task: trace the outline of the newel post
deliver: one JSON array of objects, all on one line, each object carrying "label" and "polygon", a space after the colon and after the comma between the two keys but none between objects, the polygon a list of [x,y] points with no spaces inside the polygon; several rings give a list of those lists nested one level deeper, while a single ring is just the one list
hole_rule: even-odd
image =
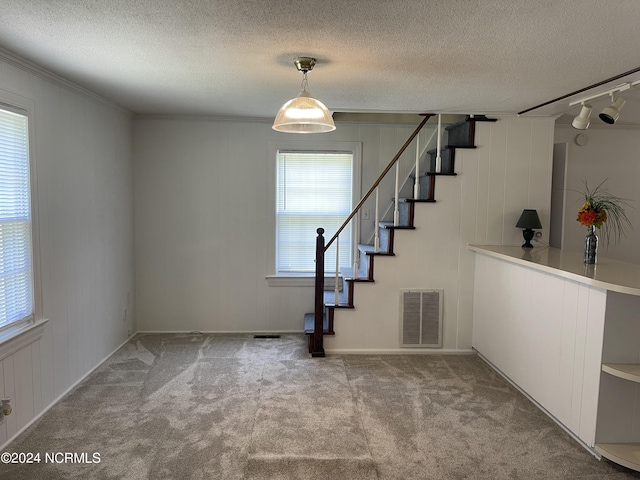
[{"label": "newel post", "polygon": [[315,299],[314,322],[314,329],[311,353],[312,357],[325,357],[323,345],[324,295],[324,262],[325,240],[323,236],[324,228],[317,228],[318,235],[316,239],[316,254],[315,277]]}]

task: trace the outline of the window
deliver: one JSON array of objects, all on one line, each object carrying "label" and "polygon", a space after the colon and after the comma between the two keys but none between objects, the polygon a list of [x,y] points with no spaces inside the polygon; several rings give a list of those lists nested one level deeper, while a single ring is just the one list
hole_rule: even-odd
[{"label": "window", "polygon": [[[277,275],[298,275],[313,274],[315,270],[315,260],[316,230],[320,227],[324,228],[326,242],[330,239],[352,210],[354,194],[354,154],[350,152],[328,151],[294,151],[278,150],[276,162],[276,255],[275,269]],[[340,235],[340,266],[349,266],[352,261],[352,228],[347,227]],[[325,272],[334,272],[336,259],[333,245],[325,255]]]},{"label": "window", "polygon": [[32,226],[28,129],[28,119],[25,114],[0,105],[0,331],[17,322],[31,320],[34,316],[34,298],[32,236]]}]

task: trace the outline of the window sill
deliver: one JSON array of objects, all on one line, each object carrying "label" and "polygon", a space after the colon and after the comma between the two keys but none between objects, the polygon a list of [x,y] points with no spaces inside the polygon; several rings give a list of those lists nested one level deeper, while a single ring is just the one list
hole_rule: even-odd
[{"label": "window sill", "polygon": [[0,331],[0,361],[7,357],[38,340],[42,337],[44,330],[44,326],[48,321],[48,319],[43,319],[36,321],[10,327],[4,330]]},{"label": "window sill", "polygon": [[[315,276],[311,275],[288,276],[278,275],[271,275],[265,277],[270,287],[315,287]],[[335,277],[325,277],[325,290],[329,289],[333,290],[334,287]],[[342,283],[342,279],[340,276],[340,284]]]}]

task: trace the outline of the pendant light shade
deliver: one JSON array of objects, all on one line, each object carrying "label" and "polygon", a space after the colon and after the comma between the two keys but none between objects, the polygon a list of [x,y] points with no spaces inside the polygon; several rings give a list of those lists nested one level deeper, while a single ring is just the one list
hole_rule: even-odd
[{"label": "pendant light shade", "polygon": [[307,57],[299,57],[294,60],[296,66],[303,74],[302,90],[297,97],[285,103],[280,109],[277,114],[272,128],[277,131],[291,133],[322,133],[332,131],[336,129],[332,116],[326,106],[321,102],[313,98],[306,89],[307,85],[307,72],[311,70],[315,64],[315,59]]},{"label": "pendant light shade", "polygon": [[304,89],[298,96],[284,104],[280,109],[277,114],[272,128],[277,131],[293,133],[320,133],[332,131],[336,129],[334,122],[328,109],[323,103],[315,99]]}]

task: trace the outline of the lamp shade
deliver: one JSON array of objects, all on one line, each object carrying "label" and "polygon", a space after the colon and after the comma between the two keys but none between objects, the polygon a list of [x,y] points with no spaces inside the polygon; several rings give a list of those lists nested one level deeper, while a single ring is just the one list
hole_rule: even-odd
[{"label": "lamp shade", "polygon": [[517,228],[530,229],[541,229],[542,227],[539,217],[535,209],[524,209],[516,225]]},{"label": "lamp shade", "polygon": [[590,116],[592,109],[591,105],[584,104],[581,109],[579,115],[574,118],[572,122],[573,127],[580,130],[584,130],[588,128],[590,124]]},{"label": "lamp shade", "polygon": [[622,97],[618,97],[613,104],[603,109],[599,116],[602,121],[608,124],[614,124],[618,120],[620,111],[626,102]]},{"label": "lamp shade", "polygon": [[277,114],[272,128],[277,131],[292,133],[320,133],[332,131],[336,129],[332,116],[326,106],[321,102],[311,97],[307,91],[303,89],[298,96],[284,104],[280,109]]}]

